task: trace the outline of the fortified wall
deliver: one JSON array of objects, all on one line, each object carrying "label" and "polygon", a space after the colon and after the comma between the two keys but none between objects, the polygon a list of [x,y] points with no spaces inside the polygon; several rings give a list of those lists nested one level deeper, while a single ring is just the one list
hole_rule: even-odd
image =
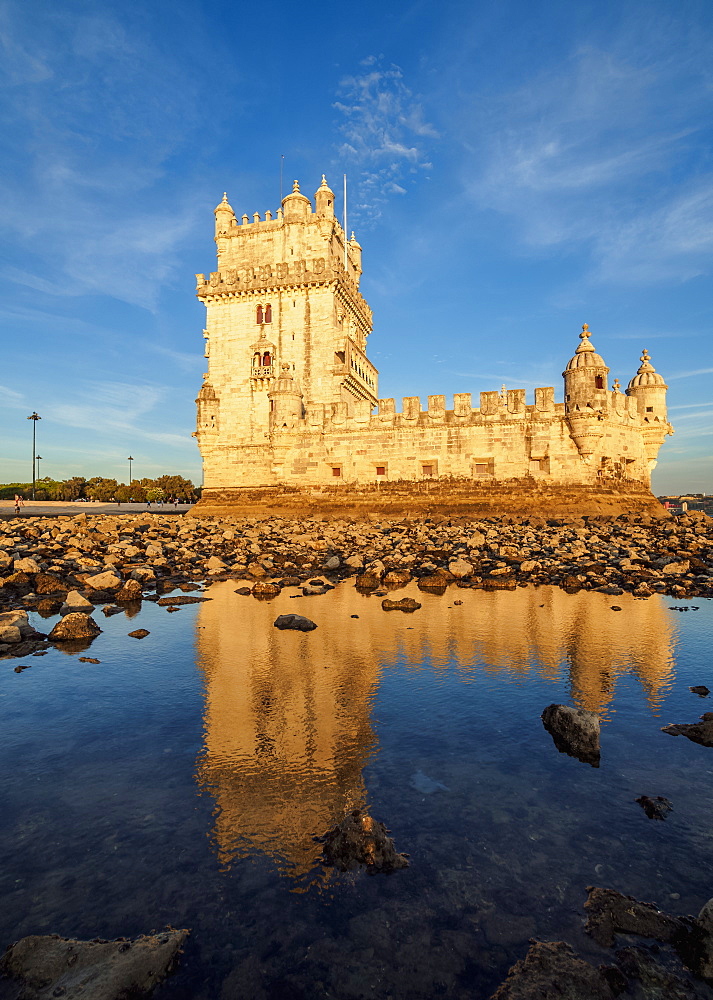
[{"label": "fortified wall", "polygon": [[372,313],[360,293],[361,249],[353,235],[348,239],[334,213],[334,196],[324,177],[313,204],[295,185],[277,212],[237,219],[225,196],[215,210],[218,269],[208,276],[197,274],[197,296],[206,305],[205,354],[209,364],[198,399],[197,439],[205,468],[202,506],[238,502],[246,489],[343,487],[370,489],[380,485],[431,480],[480,488],[512,481],[524,488],[584,487],[649,495],[650,477],[666,434],[673,433],[666,414],[666,385],[643,350],[638,370],[622,393],[618,379],[609,387],[609,369],[594,347],[586,323],[564,372],[564,402],[556,402],[554,387],[537,388],[531,401],[520,387],[454,395],[451,408],[443,395],[429,395],[426,408],[419,397],[404,397],[399,408],[394,399],[378,399],[378,372],[367,356],[367,340],[372,328]]}]

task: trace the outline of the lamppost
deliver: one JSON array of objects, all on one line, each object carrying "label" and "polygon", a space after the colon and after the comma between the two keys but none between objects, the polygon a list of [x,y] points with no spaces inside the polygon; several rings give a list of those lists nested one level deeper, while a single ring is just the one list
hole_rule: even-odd
[{"label": "lamppost", "polygon": [[128,456],[129,468],[129,480],[128,484],[129,490],[130,490],[132,479],[132,469],[131,467],[134,460],[132,456]]},{"label": "lamppost", "polygon": [[43,457],[38,454],[35,457],[37,474],[36,477],[39,482],[40,479],[40,464],[39,464]]},{"label": "lamppost", "polygon": [[36,457],[35,453],[36,439],[36,422],[42,418],[35,412],[26,418],[33,421],[33,431],[32,454],[32,499],[35,500],[36,465]]}]

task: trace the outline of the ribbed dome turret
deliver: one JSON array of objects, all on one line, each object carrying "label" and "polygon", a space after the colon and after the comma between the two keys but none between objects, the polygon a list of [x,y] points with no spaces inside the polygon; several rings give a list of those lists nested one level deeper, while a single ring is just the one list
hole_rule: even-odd
[{"label": "ribbed dome turret", "polygon": [[584,368],[607,368],[603,359],[595,350],[589,339],[592,336],[587,324],[585,323],[580,334],[580,343],[575,353],[566,366],[566,372]]},{"label": "ribbed dome turret", "polygon": [[282,203],[283,211],[283,215],[286,222],[295,221],[305,219],[311,214],[312,206],[309,198],[304,195],[300,192],[299,182],[296,179],[293,183],[293,191],[283,199]]},{"label": "ribbed dome turret", "polygon": [[628,390],[641,387],[649,387],[653,386],[667,388],[663,378],[660,374],[656,372],[650,362],[650,356],[645,348],[641,356],[641,363],[636,375],[630,381],[628,385]]}]

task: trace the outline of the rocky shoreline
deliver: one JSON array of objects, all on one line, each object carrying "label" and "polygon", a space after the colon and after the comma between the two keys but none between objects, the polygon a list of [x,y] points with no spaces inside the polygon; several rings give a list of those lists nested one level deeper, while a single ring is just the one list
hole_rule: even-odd
[{"label": "rocky shoreline", "polygon": [[713,598],[713,519],[694,511],[682,517],[662,520],[641,514],[560,519],[537,517],[384,519],[376,514],[366,521],[332,520],[315,516],[298,519],[269,518],[225,519],[169,516],[161,514],[28,517],[0,522],[0,629],[0,657],[24,655],[51,641],[28,626],[27,611],[37,611],[44,617],[89,613],[96,607],[153,599],[176,589],[197,590],[200,582],[233,578],[246,582],[239,592],[268,600],[286,586],[301,586],[305,594],[319,595],[348,577],[359,589],[385,596],[415,579],[420,590],[443,594],[449,586],[492,590],[531,585],[553,585],[572,593],[587,589],[615,596],[627,592],[643,599],[657,593],[678,598]]}]

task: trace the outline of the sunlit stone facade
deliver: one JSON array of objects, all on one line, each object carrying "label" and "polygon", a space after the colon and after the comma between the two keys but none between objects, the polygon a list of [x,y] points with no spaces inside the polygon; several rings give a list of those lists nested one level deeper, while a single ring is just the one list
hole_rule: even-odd
[{"label": "sunlit stone facade", "polygon": [[372,328],[372,313],[360,293],[361,248],[352,235],[349,240],[334,213],[334,195],[324,178],[313,203],[295,185],[276,214],[237,218],[225,195],[215,211],[218,269],[208,276],[197,275],[197,297],[206,304],[205,354],[209,364],[198,399],[197,439],[203,459],[205,495],[244,486],[354,484],[451,477],[476,481],[524,479],[583,485],[613,481],[634,481],[648,485],[663,440],[672,430],[666,416],[666,386],[644,350],[638,371],[622,394],[617,380],[608,386],[609,369],[593,346],[585,323],[576,352],[564,370],[564,402],[556,403],[554,387],[537,388],[529,404],[523,388],[481,392],[476,406],[470,393],[456,393],[449,409],[444,395],[430,395],[425,410],[419,397],[404,397],[400,413],[393,399],[378,399],[378,372],[367,356],[367,340]]}]

